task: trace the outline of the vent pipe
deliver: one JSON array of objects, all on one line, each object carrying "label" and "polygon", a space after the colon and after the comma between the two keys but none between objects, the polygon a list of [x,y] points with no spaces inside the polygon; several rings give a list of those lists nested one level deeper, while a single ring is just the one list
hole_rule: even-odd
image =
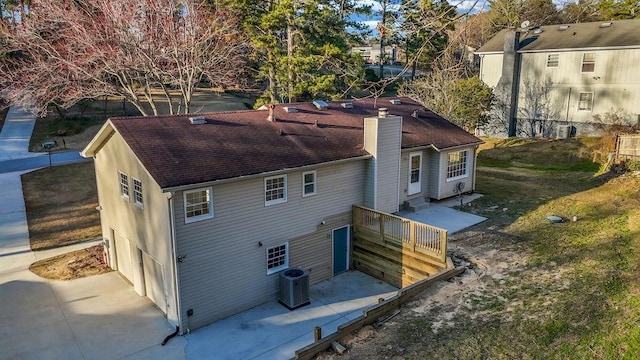
[{"label": "vent pipe", "polygon": [[269,114],[267,120],[273,122],[277,121],[274,114],[275,105],[273,104],[269,104],[268,106],[267,104],[268,111],[269,109]]},{"label": "vent pipe", "polygon": [[378,117],[381,118],[386,118],[388,114],[388,109],[386,108],[379,108],[378,111]]}]

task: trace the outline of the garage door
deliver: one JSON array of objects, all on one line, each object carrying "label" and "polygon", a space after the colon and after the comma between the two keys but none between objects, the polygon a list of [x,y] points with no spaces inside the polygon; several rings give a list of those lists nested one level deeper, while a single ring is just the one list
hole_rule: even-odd
[{"label": "garage door", "polygon": [[144,252],[142,252],[144,278],[146,294],[162,311],[166,313],[166,303],[164,287],[164,278],[161,264]]},{"label": "garage door", "polygon": [[117,270],[127,279],[133,284],[133,270],[131,254],[131,249],[129,240],[117,232],[114,232]]}]

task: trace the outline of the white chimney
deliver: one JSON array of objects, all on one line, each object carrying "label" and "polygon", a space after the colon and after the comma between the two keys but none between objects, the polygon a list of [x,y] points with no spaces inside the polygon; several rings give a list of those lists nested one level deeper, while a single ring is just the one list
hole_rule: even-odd
[{"label": "white chimney", "polygon": [[364,118],[364,149],[373,157],[368,160],[365,184],[365,197],[364,202],[365,206],[381,211],[391,213],[398,211],[399,207],[400,181],[399,182],[402,133],[402,117],[388,114],[386,109],[379,109],[379,117]]}]

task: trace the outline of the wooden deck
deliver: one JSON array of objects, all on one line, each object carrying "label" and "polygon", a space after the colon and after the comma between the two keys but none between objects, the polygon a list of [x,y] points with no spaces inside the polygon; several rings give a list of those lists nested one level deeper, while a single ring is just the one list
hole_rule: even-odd
[{"label": "wooden deck", "polygon": [[356,269],[401,288],[426,278],[446,268],[447,231],[443,229],[389,214],[358,206],[353,206],[353,264]]}]

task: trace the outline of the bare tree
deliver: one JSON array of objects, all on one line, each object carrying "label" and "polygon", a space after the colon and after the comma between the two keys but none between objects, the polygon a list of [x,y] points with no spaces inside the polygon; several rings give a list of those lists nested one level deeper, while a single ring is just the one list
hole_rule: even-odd
[{"label": "bare tree", "polygon": [[518,123],[517,130],[519,136],[526,137],[542,136],[547,137],[551,135],[555,121],[558,117],[559,111],[554,105],[552,96],[553,84],[549,76],[542,80],[525,81],[523,84],[523,92],[518,109]]},{"label": "bare tree", "polygon": [[[248,48],[246,40],[241,37],[233,14],[216,12],[208,5],[198,0],[141,0],[137,1],[117,0],[32,0],[30,4],[28,17],[22,19],[18,26],[3,33],[8,45],[7,54],[0,63],[0,88],[6,89],[5,96],[13,105],[34,105],[37,112],[43,115],[50,104],[67,108],[83,99],[105,96],[120,96],[137,108],[142,115],[159,114],[157,92],[168,104],[168,113],[189,113],[193,93],[205,81],[214,86],[223,86],[238,83]],[[170,94],[174,88],[179,94],[177,104]]]},{"label": "bare tree", "polygon": [[[523,82],[522,91],[519,95],[517,105],[516,135],[520,137],[532,137],[539,136],[548,137],[552,135],[556,123],[560,112],[554,101],[553,94],[554,85],[548,76],[543,80],[529,80]],[[508,133],[510,112],[509,111],[509,104],[501,92],[495,92],[489,120],[482,129],[485,134],[493,136],[506,136]]]}]

